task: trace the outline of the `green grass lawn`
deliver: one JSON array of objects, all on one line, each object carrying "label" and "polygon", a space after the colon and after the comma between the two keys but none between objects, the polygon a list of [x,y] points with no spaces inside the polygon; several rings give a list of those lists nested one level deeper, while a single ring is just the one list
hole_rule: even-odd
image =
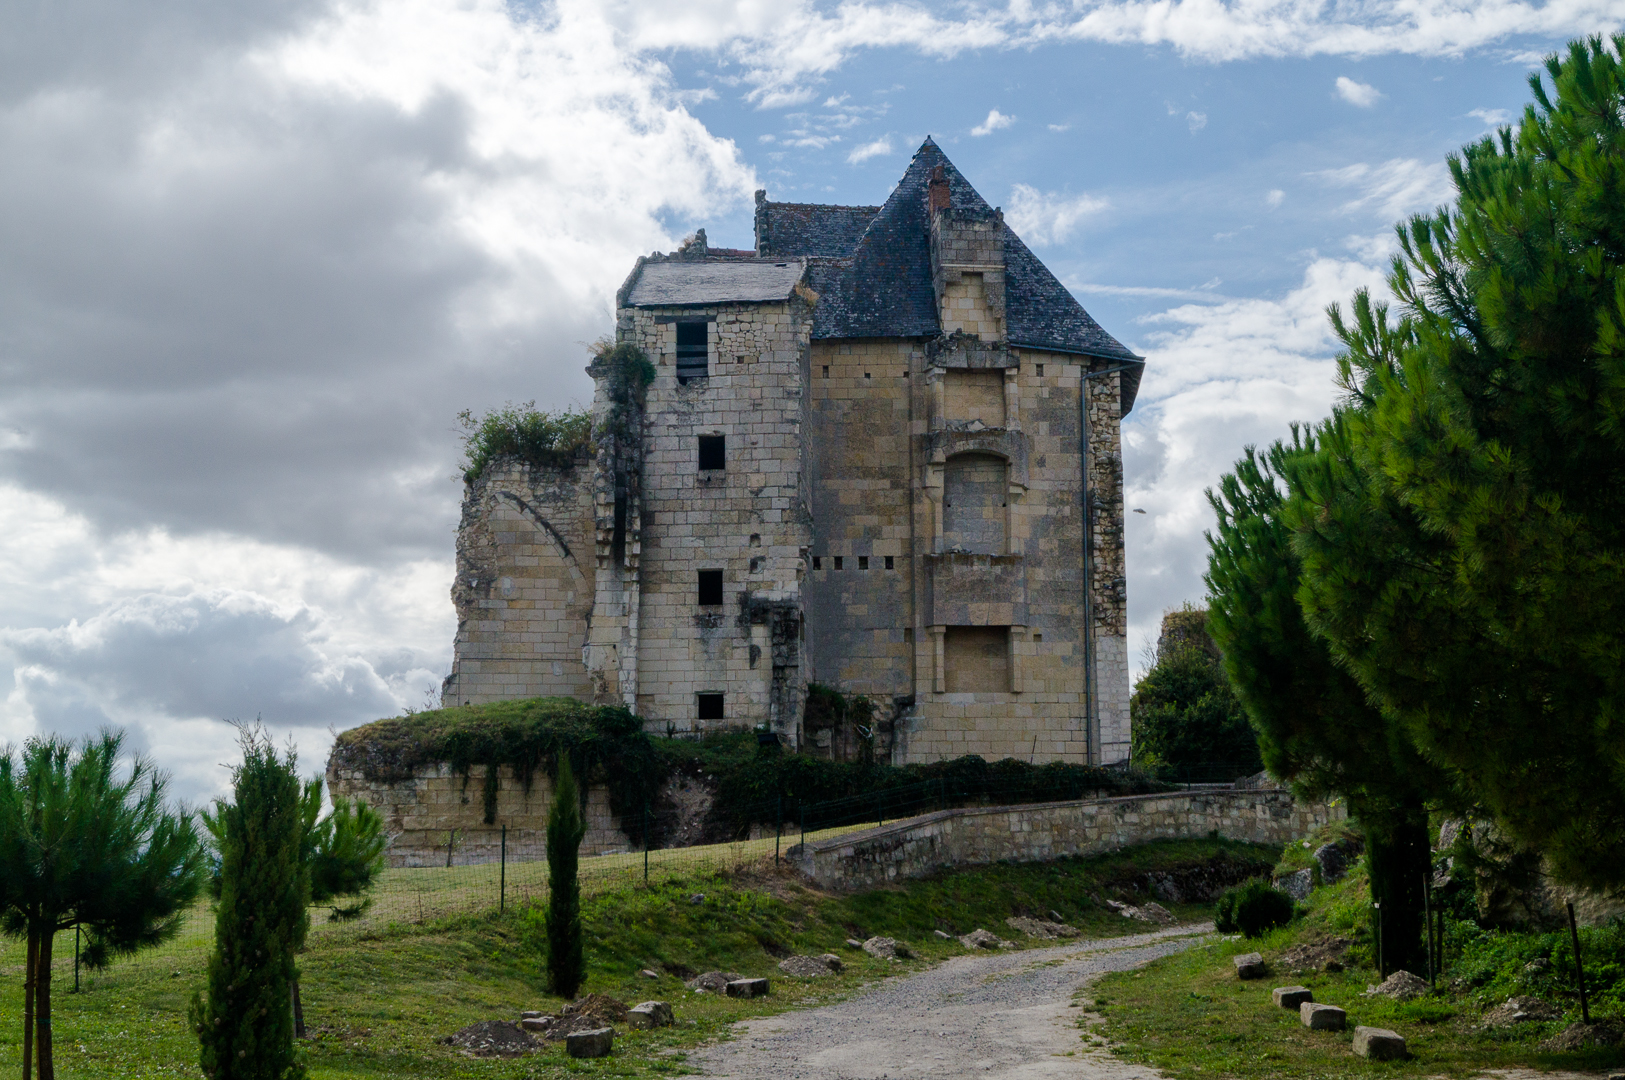
[{"label": "green grass lawn", "polygon": [[[1625,1065],[1625,1049],[1556,1054],[1540,1051],[1538,1043],[1580,1018],[1577,1002],[1558,1002],[1571,1010],[1563,1020],[1482,1031],[1478,1024],[1484,1008],[1500,1000],[1444,973],[1438,994],[1403,1003],[1363,993],[1380,979],[1368,963],[1368,934],[1363,921],[1369,898],[1362,865],[1344,882],[1314,892],[1307,913],[1291,925],[1252,941],[1222,940],[1153,962],[1139,971],[1111,974],[1079,995],[1102,1020],[1085,1019],[1086,1041],[1107,1040],[1121,1058],[1155,1067],[1176,1078],[1336,1078],[1358,1076],[1476,1076],[1481,1070],[1522,1066],[1541,1069],[1618,1070]],[[1288,946],[1335,934],[1355,940],[1351,967],[1340,973],[1293,974],[1284,970],[1279,957]],[[1344,1032],[1309,1031],[1295,1013],[1272,1005],[1273,987],[1302,984],[1314,992],[1314,1000],[1347,1009],[1349,1030]],[[1352,1055],[1351,1035],[1356,1024],[1388,1028],[1406,1037],[1410,1060],[1377,1064]],[[1273,968],[1266,979],[1243,982],[1236,977],[1232,956],[1259,951]],[[1593,1001],[1592,1019],[1619,1015],[1618,1007]]]},{"label": "green grass lawn", "polygon": [[[729,876],[702,876],[646,887],[630,886],[590,895],[584,904],[590,974],[586,990],[607,993],[630,1002],[664,998],[676,1008],[678,1027],[655,1032],[620,1032],[613,1057],[590,1062],[569,1061],[561,1049],[510,1061],[471,1060],[437,1041],[468,1023],[562,1005],[544,991],[533,910],[514,904],[504,913],[464,914],[429,922],[320,927],[301,963],[304,1012],[313,1037],[305,1044],[313,1079],[478,1077],[493,1080],[585,1074],[646,1077],[684,1072],[683,1049],[724,1034],[735,1020],[838,998],[877,978],[915,970],[964,950],[955,942],[942,942],[931,931],[959,934],[981,927],[1020,940],[1003,922],[1010,915],[1047,916],[1052,909],[1094,937],[1143,931],[1091,898],[1151,871],[1189,865],[1221,854],[1269,866],[1279,851],[1217,840],[1155,844],[1100,858],[984,867],[845,898],[810,891],[788,872],[775,872],[770,861]],[[209,937],[205,916],[177,943],[82,977],[82,993],[72,994],[72,934],[56,943],[54,1026],[59,1076],[65,1079],[197,1076],[197,1046],[185,1023],[186,1003],[202,985]],[[9,940],[0,943],[0,1061],[19,1061],[23,947]],[[772,997],[742,1002],[684,990],[686,974],[714,968],[773,978]],[[849,965],[841,976],[805,981],[781,977],[776,965],[783,954],[839,952]],[[843,943],[880,933],[908,942],[921,958],[903,963],[875,960]],[[1201,905],[1169,905],[1185,920],[1211,917]],[[660,972],[655,981],[637,975],[644,967]]]}]

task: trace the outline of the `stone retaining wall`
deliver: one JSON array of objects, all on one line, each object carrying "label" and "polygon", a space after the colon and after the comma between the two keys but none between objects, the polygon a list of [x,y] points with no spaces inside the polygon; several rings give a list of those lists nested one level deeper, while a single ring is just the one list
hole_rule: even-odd
[{"label": "stone retaining wall", "polygon": [[[436,866],[454,865],[494,862],[500,858],[503,826],[507,826],[510,859],[540,847],[552,794],[551,781],[538,771],[528,794],[508,766],[499,767],[495,821],[488,825],[484,819],[484,767],[476,767],[467,778],[442,762],[417,768],[411,778],[391,782],[368,780],[360,769],[329,768],[326,779],[333,796],[363,801],[382,815],[391,840],[390,865],[397,867]],[[580,851],[584,856],[631,849],[631,842],[621,831],[619,820],[611,813],[607,789],[600,785],[588,789],[585,816],[587,830]]]},{"label": "stone retaining wall", "polygon": [[859,891],[957,866],[985,864],[1003,860],[1024,862],[1103,853],[1154,840],[1203,838],[1214,835],[1233,840],[1284,844],[1346,815],[1342,806],[1297,803],[1289,791],[1224,789],[1025,805],[952,809],[790,848],[790,861],[819,886],[836,891]]}]

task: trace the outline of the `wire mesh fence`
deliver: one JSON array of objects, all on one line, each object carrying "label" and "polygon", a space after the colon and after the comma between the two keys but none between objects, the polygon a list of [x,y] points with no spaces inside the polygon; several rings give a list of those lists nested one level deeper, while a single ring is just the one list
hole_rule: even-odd
[{"label": "wire mesh fence", "polygon": [[[769,867],[785,858],[793,846],[953,807],[1057,801],[1125,793],[1122,783],[1093,787],[989,777],[979,780],[939,778],[803,805],[776,797],[750,805],[724,808],[645,810],[620,820],[625,847],[582,852],[577,875],[584,896]],[[394,863],[379,875],[361,915],[337,921],[328,908],[312,908],[310,948],[319,948],[335,935],[373,932],[397,925],[429,925],[455,916],[474,915],[545,902],[549,889],[545,830],[496,827],[448,830],[439,844],[391,854]],[[201,955],[213,944],[213,905],[203,900],[188,913],[177,936],[159,947],[114,962],[118,966],[147,965],[160,970],[185,955]],[[1203,783],[1235,780],[1235,766],[1220,764],[1148,775],[1151,790],[1170,783]],[[56,943],[58,977],[73,977],[74,933],[68,930]]]}]

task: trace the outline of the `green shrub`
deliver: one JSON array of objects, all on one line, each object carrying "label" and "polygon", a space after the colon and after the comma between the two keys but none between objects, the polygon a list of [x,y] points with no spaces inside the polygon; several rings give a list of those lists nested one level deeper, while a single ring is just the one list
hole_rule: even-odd
[{"label": "green shrub", "polygon": [[538,411],[533,400],[520,405],[508,404],[476,419],[471,410],[464,410],[457,416],[464,431],[464,480],[475,481],[493,459],[511,456],[534,465],[561,465],[568,462],[576,450],[587,443],[591,434],[591,417],[586,411],[566,409],[553,412]]},{"label": "green shrub", "polygon": [[1294,914],[1294,904],[1290,896],[1270,885],[1265,879],[1255,878],[1240,885],[1229,888],[1220,897],[1216,905],[1215,924],[1219,932],[1229,933],[1240,932],[1249,939],[1257,937],[1269,930],[1289,924]]}]

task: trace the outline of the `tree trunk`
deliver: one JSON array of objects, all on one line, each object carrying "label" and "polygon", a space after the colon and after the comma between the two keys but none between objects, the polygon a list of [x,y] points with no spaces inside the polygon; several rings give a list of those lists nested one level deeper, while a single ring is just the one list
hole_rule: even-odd
[{"label": "tree trunk", "polygon": [[27,930],[27,945],[25,973],[25,993],[23,1023],[23,1063],[22,1076],[23,1080],[30,1080],[32,1074],[33,1058],[33,1039],[35,984],[35,975],[37,967],[38,939],[36,932],[31,924]]},{"label": "tree trunk", "polygon": [[1367,829],[1367,861],[1373,900],[1381,903],[1380,953],[1377,968],[1390,974],[1401,969],[1426,977],[1426,946],[1423,938],[1424,908],[1424,879],[1432,873],[1430,840],[1425,807],[1410,806],[1385,815],[1380,827]]},{"label": "tree trunk", "polygon": [[51,963],[54,940],[54,927],[41,931],[39,953],[37,964],[36,1019],[37,1032],[38,1080],[54,1080],[54,1068],[51,1020]]},{"label": "tree trunk", "polygon": [[306,1037],[306,1031],[302,1008],[299,982],[295,979],[291,984],[294,1025],[294,1032],[295,1038],[302,1039]]}]

